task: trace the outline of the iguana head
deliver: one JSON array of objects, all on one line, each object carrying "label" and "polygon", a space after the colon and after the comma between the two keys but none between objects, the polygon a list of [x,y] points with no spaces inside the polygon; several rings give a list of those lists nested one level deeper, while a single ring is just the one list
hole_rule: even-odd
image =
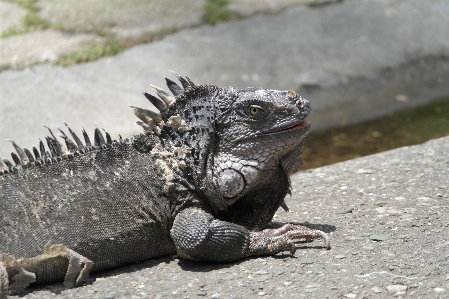
[{"label": "iguana head", "polygon": [[215,159],[214,180],[215,185],[221,192],[222,198],[220,206],[229,206],[249,192],[253,191],[278,174],[280,168],[287,174],[299,157],[301,142],[309,130],[310,124],[304,120],[310,112],[310,106],[308,101],[302,98],[293,91],[281,91],[258,88],[248,88],[241,90],[228,88],[218,93],[217,105],[216,130],[219,137],[218,146],[218,152]]},{"label": "iguana head", "polygon": [[[230,87],[224,88],[202,85],[196,86],[186,77],[185,79],[177,75],[185,89],[182,89],[167,78],[167,85],[175,97],[158,88],[153,88],[163,101],[147,94],[147,97],[161,113],[151,117],[152,122],[165,122],[165,126],[176,117],[178,124],[184,123],[182,141],[190,148],[192,155],[191,169],[197,189],[205,195],[215,210],[225,210],[239,199],[261,186],[282,170],[284,177],[299,158],[301,143],[311,126],[305,119],[310,112],[309,102],[292,91],[281,91],[258,88],[248,88],[240,90]],[[139,117],[139,110],[134,111]],[[144,128],[151,125],[151,120]],[[140,117],[143,121],[146,117]]]},{"label": "iguana head", "polygon": [[[221,152],[257,160],[261,162],[272,159],[279,160],[287,153],[296,148],[309,129],[310,125],[305,119],[310,112],[309,102],[298,95],[293,91],[286,91],[270,90],[259,88],[247,88],[239,91],[232,89],[225,90],[226,96],[219,100],[216,122],[217,132],[220,137],[219,147]],[[224,102],[229,109],[222,109]]]}]

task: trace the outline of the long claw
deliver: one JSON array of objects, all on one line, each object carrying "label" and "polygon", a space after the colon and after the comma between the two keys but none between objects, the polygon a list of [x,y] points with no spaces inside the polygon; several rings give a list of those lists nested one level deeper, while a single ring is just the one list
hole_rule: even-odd
[{"label": "long claw", "polygon": [[289,212],[289,209],[284,200],[283,200],[280,205],[284,210],[285,212]]},{"label": "long claw", "polygon": [[295,243],[292,243],[291,246],[290,251],[290,255],[293,257],[295,255],[296,251],[296,247]]},{"label": "long claw", "polygon": [[324,244],[326,248],[327,249],[329,250],[331,248],[330,243],[330,239],[328,235],[328,234],[325,233],[321,231],[318,231],[320,235],[323,240]]}]

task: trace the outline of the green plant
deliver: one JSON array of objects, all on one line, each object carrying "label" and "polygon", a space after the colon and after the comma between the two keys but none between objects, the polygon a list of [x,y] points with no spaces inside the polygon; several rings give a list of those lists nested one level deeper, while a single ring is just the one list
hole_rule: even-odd
[{"label": "green plant", "polygon": [[229,21],[237,19],[240,17],[238,13],[232,11],[227,8],[229,4],[229,0],[207,0],[207,1],[204,7],[204,18],[207,23],[211,24],[215,24],[219,22]]},{"label": "green plant", "polygon": [[28,28],[28,31],[35,30],[41,30],[49,28],[50,24],[49,21],[46,20],[42,18],[36,13],[32,11],[29,11],[23,20],[25,28]]},{"label": "green plant", "polygon": [[[311,8],[315,8],[323,6],[334,3],[331,1],[312,1],[308,3],[307,6]],[[341,2],[343,0],[337,0],[337,2]]]},{"label": "green plant", "polygon": [[6,30],[2,33],[0,37],[4,38],[15,35],[23,34],[31,31],[38,30],[42,30],[46,29],[50,27],[50,22],[40,17],[37,13],[33,11],[29,11],[24,18],[22,22],[23,26],[20,28],[15,27],[11,27]]},{"label": "green plant", "polygon": [[91,61],[96,60],[103,57],[115,55],[123,51],[125,47],[123,44],[112,37],[106,37],[104,43],[97,42],[86,46],[85,50],[76,51],[62,57],[57,61],[56,60],[55,64],[64,66],[68,66],[79,63],[83,63]]},{"label": "green plant", "polygon": [[20,29],[15,27],[11,27],[1,33],[0,38],[4,38],[20,34],[26,33],[28,30],[25,28],[20,28]]},{"label": "green plant", "polygon": [[35,8],[35,0],[14,0],[12,1],[18,4],[24,8],[28,10],[34,10]]}]

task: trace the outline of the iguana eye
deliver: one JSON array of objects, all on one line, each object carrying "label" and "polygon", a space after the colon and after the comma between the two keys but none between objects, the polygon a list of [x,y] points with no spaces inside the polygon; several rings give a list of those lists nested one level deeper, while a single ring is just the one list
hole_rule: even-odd
[{"label": "iguana eye", "polygon": [[250,114],[254,116],[258,115],[262,112],[262,108],[259,106],[255,105],[251,105],[249,108],[250,112]]}]

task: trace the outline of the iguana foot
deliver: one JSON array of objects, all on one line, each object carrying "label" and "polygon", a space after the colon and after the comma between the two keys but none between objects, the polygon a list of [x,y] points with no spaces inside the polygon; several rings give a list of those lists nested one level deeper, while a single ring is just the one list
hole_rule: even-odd
[{"label": "iguana foot", "polygon": [[47,258],[55,260],[59,259],[63,259],[68,260],[67,272],[66,272],[63,283],[65,288],[71,288],[84,282],[90,282],[89,274],[93,266],[93,262],[87,258],[81,255],[61,244],[57,244],[53,245],[47,244],[45,248],[44,255],[47,255]]},{"label": "iguana foot", "polygon": [[296,248],[294,242],[302,239],[311,240],[322,238],[327,249],[330,249],[330,240],[327,234],[319,230],[314,230],[304,226],[289,224],[288,224],[276,229],[268,229],[258,232],[251,232],[251,240],[248,252],[250,256],[256,255],[273,254],[285,251],[290,251],[292,255],[295,253]]},{"label": "iguana foot", "polygon": [[24,290],[29,284],[34,282],[41,283],[62,280],[65,288],[70,288],[89,280],[89,273],[93,266],[93,262],[85,257],[81,255],[61,244],[51,245],[49,242],[45,247],[43,254],[30,258],[23,258],[16,260],[12,255],[0,255],[0,262],[2,260],[10,283],[9,290],[10,294],[18,293]]},{"label": "iguana foot", "polygon": [[14,294],[19,292],[26,288],[29,284],[36,281],[36,275],[22,268],[18,261],[13,256],[6,254],[0,254],[0,299],[6,298],[8,287],[8,282],[11,283],[9,287],[9,293]]}]

